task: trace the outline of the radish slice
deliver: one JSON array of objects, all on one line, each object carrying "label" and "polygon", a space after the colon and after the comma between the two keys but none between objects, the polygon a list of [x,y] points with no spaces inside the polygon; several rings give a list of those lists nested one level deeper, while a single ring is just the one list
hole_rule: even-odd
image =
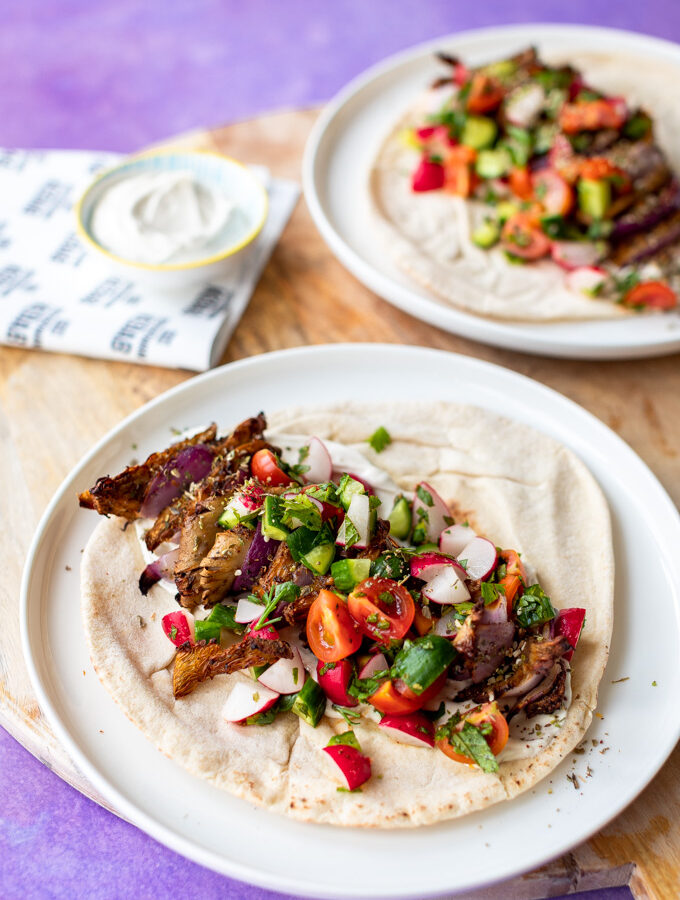
[{"label": "radish slice", "polygon": [[440,533],[451,523],[451,513],[446,503],[434,489],[427,482],[421,482],[417,487],[414,495],[412,519],[414,527],[419,525],[426,528],[428,541],[433,542],[438,541]]},{"label": "radish slice", "polygon": [[458,632],[457,619],[454,611],[449,611],[437,621],[433,630],[435,634],[437,634],[446,638],[454,638]]},{"label": "radish slice", "polygon": [[428,552],[426,553],[412,557],[410,561],[410,571],[411,575],[425,581],[430,581],[448,567],[454,565],[462,574],[462,578],[466,577],[464,571],[459,567],[457,562],[451,558],[434,552]]},{"label": "radish slice", "polygon": [[353,665],[347,658],[337,662],[328,664],[318,661],[316,669],[317,681],[330,701],[341,706],[352,707],[358,705],[358,701],[347,693],[353,674]]},{"label": "radish slice", "polygon": [[180,646],[188,641],[193,645],[195,642],[195,620],[193,615],[187,610],[177,610],[162,617],[161,624],[164,632],[175,646]]},{"label": "radish slice", "polygon": [[368,662],[363,666],[359,672],[359,678],[365,679],[373,676],[378,672],[389,669],[389,665],[383,653],[379,653],[372,656]]},{"label": "radish slice", "polygon": [[353,524],[359,534],[359,538],[352,546],[359,549],[366,548],[369,542],[370,536],[370,503],[368,495],[364,494],[354,494],[351,499],[349,507],[337,535],[336,543],[342,546],[346,546],[346,524],[348,520]]},{"label": "radish slice", "polygon": [[469,592],[453,566],[447,566],[445,569],[428,582],[422,590],[422,594],[431,601],[440,604],[455,604],[467,601],[470,597]]},{"label": "radish slice", "polygon": [[560,266],[568,270],[575,270],[585,267],[593,266],[606,255],[606,245],[601,241],[553,241],[551,248],[552,259]]},{"label": "radish slice", "polygon": [[163,578],[172,579],[174,575],[174,570],[179,552],[179,548],[175,548],[160,556],[148,565],[147,565],[139,579],[139,587],[142,594],[146,595],[152,586]]},{"label": "radish slice", "polygon": [[293,655],[291,659],[281,658],[268,667],[258,678],[259,682],[271,690],[281,694],[290,694],[295,693],[301,689],[305,680],[305,669],[299,652],[296,648],[291,647]]},{"label": "radish slice", "polygon": [[423,714],[418,712],[405,716],[385,715],[381,720],[378,727],[399,743],[407,744],[412,746],[433,748],[434,744],[434,723]]},{"label": "radish slice", "polygon": [[535,82],[516,87],[504,101],[504,110],[506,119],[513,124],[522,128],[529,128],[533,126],[542,112],[546,101],[545,91],[540,84]]},{"label": "radish slice", "polygon": [[585,294],[589,296],[595,296],[607,280],[607,273],[603,270],[595,267],[585,266],[574,269],[567,274],[565,281],[568,289]]},{"label": "radish slice", "polygon": [[354,790],[367,781],[371,775],[371,760],[354,747],[342,744],[337,744],[323,748],[341,771],[346,781],[349,790]]},{"label": "radish slice", "polygon": [[253,620],[249,626],[246,633],[248,636],[252,636],[267,640],[278,640],[280,637],[279,632],[271,625],[265,623],[261,628],[257,629],[255,627],[257,620]]},{"label": "radish slice", "polygon": [[227,722],[239,723],[254,715],[264,712],[272,706],[279,699],[279,694],[260,684],[247,684],[240,682],[233,687],[223,709],[223,716]]},{"label": "radish slice", "polygon": [[303,460],[303,464],[310,467],[304,474],[304,479],[310,483],[320,483],[330,481],[332,474],[332,462],[331,457],[324,443],[318,437],[312,437],[309,443],[308,453],[307,457]]},{"label": "radish slice", "polygon": [[468,526],[457,524],[449,527],[442,531],[439,540],[439,548],[442,553],[457,557],[476,535],[473,529]]},{"label": "radish slice", "polygon": [[265,609],[263,605],[254,603],[242,597],[238,602],[234,618],[235,622],[242,624],[246,624],[258,620],[262,615]]},{"label": "radish slice", "polygon": [[[563,635],[568,639],[572,647],[575,648],[578,642],[585,619],[586,610],[581,608],[568,608],[559,610],[556,618],[553,623],[552,632],[553,637]],[[564,660],[571,660],[574,651],[573,649],[564,654]]]},{"label": "radish slice", "polygon": [[475,537],[468,543],[458,555],[458,560],[465,569],[468,580],[485,579],[494,569],[497,561],[496,549],[493,543],[486,538]]}]

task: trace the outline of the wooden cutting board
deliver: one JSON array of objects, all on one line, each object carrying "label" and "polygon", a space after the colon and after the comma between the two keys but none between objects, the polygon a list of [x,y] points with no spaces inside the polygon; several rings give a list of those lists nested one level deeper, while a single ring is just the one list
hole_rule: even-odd
[{"label": "wooden cutting board", "polygon": [[[618,432],[652,468],[676,502],[680,504],[680,355],[644,361],[580,362],[541,358],[486,347],[435,329],[400,312],[365,289],[335,260],[318,234],[301,200],[222,359],[223,363],[275,349],[338,341],[379,341],[436,347],[499,363],[549,385],[584,406]],[[1,347],[0,352],[0,553],[4,565],[0,586],[0,724],[49,767],[81,791],[103,803],[57,743],[37,705],[22,659],[19,637],[18,606],[21,572],[32,534],[49,499],[65,475],[95,441],[128,414],[163,391],[190,377],[189,373]],[[486,900],[494,898],[540,898],[590,888],[629,884],[636,899],[671,900],[680,894],[680,748],[676,751],[656,779],[625,812],[588,842],[544,868],[482,893]],[[215,130],[185,135],[174,144],[218,150],[240,159],[269,166],[274,174],[299,179],[302,149],[317,112],[303,111],[270,115]]]}]

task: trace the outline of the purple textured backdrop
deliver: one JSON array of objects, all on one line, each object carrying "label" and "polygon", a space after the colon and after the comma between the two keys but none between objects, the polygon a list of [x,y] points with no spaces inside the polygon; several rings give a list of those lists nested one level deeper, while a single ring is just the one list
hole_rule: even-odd
[{"label": "purple textured backdrop", "polygon": [[[452,0],[336,0],[330,4],[305,0],[248,0],[190,0],[186,2],[123,0],[25,0],[5,7],[0,38],[0,146],[92,148],[129,151],[183,130],[248,117],[267,110],[308,105],[324,101],[361,70],[385,56],[419,41],[466,28],[525,21],[583,22],[632,29],[672,39],[680,39],[680,4],[675,0],[612,3],[608,0],[508,0],[504,3],[473,4]],[[263,900],[282,896],[233,882],[184,860],[89,801],[49,772],[0,729],[0,767],[5,775],[0,826],[0,895],[4,898],[112,898],[132,894],[140,900],[194,894],[201,897]],[[622,900],[631,896],[627,888],[580,896],[602,900]]]}]

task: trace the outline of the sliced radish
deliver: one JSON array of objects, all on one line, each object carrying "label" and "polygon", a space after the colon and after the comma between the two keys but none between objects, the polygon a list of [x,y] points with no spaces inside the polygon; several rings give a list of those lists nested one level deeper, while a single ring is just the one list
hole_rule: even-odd
[{"label": "sliced radish", "polygon": [[497,561],[496,549],[493,543],[486,538],[475,537],[468,543],[458,555],[458,560],[465,569],[468,579],[474,580],[486,578],[494,569]]},{"label": "sliced radish", "polygon": [[332,462],[331,457],[324,443],[318,437],[312,437],[309,443],[308,453],[302,464],[310,467],[304,474],[305,480],[310,483],[320,483],[330,481],[332,474]]},{"label": "sliced radish", "polygon": [[412,714],[400,716],[396,715],[385,715],[379,723],[379,727],[392,738],[400,743],[421,747],[434,747],[434,723],[423,714],[417,712]]},{"label": "sliced radish", "polygon": [[349,507],[337,535],[336,543],[342,546],[346,546],[347,540],[346,533],[348,520],[353,524],[359,535],[359,539],[352,545],[359,549],[367,547],[370,537],[370,503],[368,495],[364,494],[354,494],[351,499]]},{"label": "sliced radish", "polygon": [[301,689],[305,680],[305,669],[299,652],[296,648],[291,647],[293,655],[291,659],[281,658],[266,669],[258,678],[259,682],[271,690],[283,694],[290,694],[295,693]]},{"label": "sliced radish", "polygon": [[[574,649],[578,642],[585,619],[586,614],[586,610],[581,608],[570,608],[559,610],[556,618],[553,623],[552,632],[553,636],[565,635],[569,642]],[[571,660],[574,651],[573,649],[564,654],[564,659]]]},{"label": "sliced radish", "polygon": [[590,296],[595,296],[605,283],[607,279],[607,273],[603,270],[599,268],[590,266],[583,266],[572,270],[566,276],[565,281],[568,288],[573,291],[583,293]]},{"label": "sliced radish", "polygon": [[444,615],[437,621],[433,630],[435,634],[437,634],[446,638],[454,638],[458,632],[456,613],[452,610]]},{"label": "sliced radish", "polygon": [[262,615],[264,611],[264,606],[253,602],[243,597],[239,599],[234,617],[236,623],[245,624],[258,620]]},{"label": "sliced radish", "polygon": [[328,664],[318,661],[316,670],[317,678],[319,684],[330,701],[341,706],[352,707],[358,705],[358,701],[346,692],[353,676],[353,665],[347,658],[337,662]]},{"label": "sliced radish", "polygon": [[467,576],[464,570],[455,559],[435,552],[428,552],[411,558],[410,565],[410,569],[411,575],[420,579],[428,582],[438,575],[448,567],[453,566],[459,578],[463,579]]},{"label": "sliced radish", "polygon": [[535,82],[516,87],[504,101],[504,111],[506,119],[513,124],[522,128],[531,128],[543,111],[546,99],[545,91],[541,85]]},{"label": "sliced radish", "polygon": [[164,632],[175,646],[180,646],[188,641],[193,645],[195,642],[195,620],[193,615],[187,610],[177,610],[162,617],[161,624]]},{"label": "sliced radish", "polygon": [[174,571],[179,552],[179,548],[175,548],[163,554],[145,567],[139,580],[139,587],[142,594],[146,595],[152,586],[163,578],[171,580],[174,575]]},{"label": "sliced radish", "polygon": [[427,482],[421,482],[417,487],[414,495],[412,519],[414,527],[419,525],[427,530],[427,540],[431,542],[437,542],[441,533],[451,522],[451,513],[446,503],[434,489]]},{"label": "sliced radish", "polygon": [[553,241],[551,248],[552,259],[563,268],[570,270],[593,266],[606,255],[606,245],[601,241]]},{"label": "sliced radish", "polygon": [[390,669],[389,665],[383,653],[378,653],[371,656],[370,660],[359,670],[359,678],[363,679],[372,677],[378,672]]},{"label": "sliced radish", "polygon": [[367,781],[371,775],[371,760],[354,747],[343,744],[337,744],[323,748],[324,750],[336,764],[344,776],[349,790],[354,790]]},{"label": "sliced radish", "polygon": [[253,620],[249,626],[246,633],[248,636],[252,636],[267,640],[278,640],[280,636],[277,630],[271,625],[265,623],[261,628],[257,629],[255,627],[258,620]]},{"label": "sliced radish", "polygon": [[464,548],[476,535],[473,529],[468,526],[460,524],[456,524],[449,527],[441,532],[439,540],[439,548],[442,553],[457,557]]},{"label": "sliced radish", "polygon": [[423,587],[422,593],[429,601],[441,604],[457,604],[469,600],[470,595],[463,581],[459,576],[453,566],[447,566]]},{"label": "sliced radish", "polygon": [[232,527],[239,523],[242,519],[248,518],[256,513],[262,508],[264,501],[264,493],[263,489],[256,485],[251,485],[237,493],[227,504],[221,518]]},{"label": "sliced radish", "polygon": [[248,685],[239,681],[233,688],[223,708],[223,716],[227,722],[236,723],[242,722],[250,717],[266,711],[278,700],[279,694],[260,684],[254,684]]}]

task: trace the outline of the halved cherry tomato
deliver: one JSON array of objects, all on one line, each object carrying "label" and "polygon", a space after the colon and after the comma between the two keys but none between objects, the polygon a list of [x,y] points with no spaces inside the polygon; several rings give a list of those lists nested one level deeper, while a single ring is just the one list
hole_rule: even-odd
[{"label": "halved cherry tomato", "polygon": [[466,102],[466,107],[469,112],[476,114],[481,114],[496,109],[503,99],[505,92],[503,86],[493,77],[478,72],[473,77],[470,83],[470,87]]},{"label": "halved cherry tomato", "polygon": [[579,170],[580,176],[588,180],[595,180],[610,179],[619,192],[629,192],[632,188],[631,179],[627,172],[619,167],[614,165],[605,157],[592,157],[581,161],[579,165]]},{"label": "halved cherry tomato", "polygon": [[399,715],[410,713],[422,708],[426,703],[437,695],[444,685],[447,673],[443,673],[435,682],[420,695],[416,695],[405,683],[398,679],[389,679],[383,682],[377,690],[368,698],[368,702],[382,713]]},{"label": "halved cherry tomato", "polygon": [[276,486],[280,486],[292,484],[293,480],[279,467],[276,457],[272,451],[268,449],[261,449],[254,454],[251,460],[251,469],[252,473],[261,483]]},{"label": "halved cherry tomato", "polygon": [[[506,745],[509,735],[509,728],[505,718],[498,708],[498,704],[494,701],[475,708],[472,712],[468,713],[454,729],[456,731],[461,731],[466,720],[476,726],[484,724],[490,724],[493,730],[484,736],[493,754],[497,756]],[[473,765],[474,761],[465,755],[457,753],[447,738],[441,738],[436,741],[436,746],[450,758],[455,761]]]},{"label": "halved cherry tomato", "polygon": [[559,115],[559,126],[566,134],[575,134],[582,131],[594,131],[602,129],[619,129],[625,122],[627,115],[625,102],[617,98],[610,98],[575,102],[564,104]]},{"label": "halved cherry tomato", "polygon": [[557,172],[551,169],[544,169],[534,174],[531,179],[534,195],[548,215],[565,216],[572,208],[574,197],[572,189],[565,179]]},{"label": "halved cherry tomato", "polygon": [[361,644],[361,636],[344,600],[333,592],[322,589],[309,610],[306,626],[307,641],[316,658],[324,662],[336,662],[349,656],[358,650]]},{"label": "halved cherry tomato", "polygon": [[444,190],[458,196],[467,197],[471,195],[478,181],[478,177],[472,167],[476,157],[476,151],[472,148],[462,144],[451,148],[444,160]]},{"label": "halved cherry tomato", "polygon": [[511,216],[504,225],[501,236],[503,248],[513,255],[524,259],[535,260],[545,256],[550,252],[551,241],[536,224],[533,216],[525,212],[520,212]]},{"label": "halved cherry tomato", "polygon": [[507,604],[508,613],[512,612],[515,597],[521,589],[526,583],[526,573],[518,553],[513,550],[505,550],[500,553],[501,559],[506,563],[506,575],[499,580],[499,585],[502,585],[504,589],[504,594]]},{"label": "halved cherry tomato", "polygon": [[678,303],[678,298],[675,292],[666,284],[660,281],[648,281],[636,285],[623,296],[622,303],[626,306],[665,310],[675,308]]},{"label": "halved cherry tomato", "polygon": [[533,191],[531,177],[527,167],[516,167],[512,169],[509,175],[509,185],[512,192],[521,199],[526,200],[531,199],[533,195]]},{"label": "halved cherry tomato", "polygon": [[413,621],[415,614],[415,606],[412,596],[404,586],[393,580],[386,578],[370,577],[357,585],[348,597],[347,605],[350,614],[362,632],[372,638],[383,643],[404,638]]}]

